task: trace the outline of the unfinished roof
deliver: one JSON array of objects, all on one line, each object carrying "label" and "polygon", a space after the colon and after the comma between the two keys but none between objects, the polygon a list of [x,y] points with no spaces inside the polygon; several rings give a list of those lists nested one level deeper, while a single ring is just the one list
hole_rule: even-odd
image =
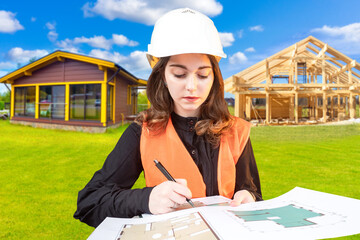
[{"label": "unfinished roof", "polygon": [[[272,76],[295,76],[292,83],[298,84],[297,76],[305,74],[312,75],[318,75],[325,76],[326,81],[331,84],[332,83],[340,84],[344,83],[349,84],[360,85],[360,65],[359,63],[312,36],[311,36],[269,57],[246,69],[232,76],[225,80],[225,91],[232,93],[240,91],[249,84],[253,87],[264,87],[272,83]],[[298,72],[300,64],[306,66],[304,72]]]}]

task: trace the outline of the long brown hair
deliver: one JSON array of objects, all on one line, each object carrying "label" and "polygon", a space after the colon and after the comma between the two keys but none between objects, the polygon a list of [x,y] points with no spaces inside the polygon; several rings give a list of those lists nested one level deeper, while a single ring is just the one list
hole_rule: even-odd
[{"label": "long brown hair", "polygon": [[[195,124],[196,135],[205,135],[206,139],[215,147],[219,145],[221,134],[232,126],[233,122],[233,119],[228,110],[227,105],[224,99],[224,83],[218,63],[215,57],[211,55],[208,55],[211,63],[214,75],[214,79],[212,87],[206,100],[200,107],[200,112],[199,121]],[[151,104],[150,108],[140,113],[135,120],[140,126],[145,122],[148,129],[156,133],[160,133],[165,130],[170,116],[174,109],[174,102],[165,84],[165,68],[170,58],[171,57],[162,57],[154,67],[148,80],[146,93]]]}]

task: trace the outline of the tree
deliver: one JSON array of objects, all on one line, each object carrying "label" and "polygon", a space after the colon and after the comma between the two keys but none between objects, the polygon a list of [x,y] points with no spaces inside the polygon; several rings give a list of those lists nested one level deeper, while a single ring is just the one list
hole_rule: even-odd
[{"label": "tree", "polygon": [[29,63],[32,63],[36,61],[38,59],[35,57],[31,57],[33,58],[29,59]]},{"label": "tree", "polygon": [[5,91],[7,92],[0,93],[0,101],[9,102],[10,102],[10,92],[9,91]]},{"label": "tree", "polygon": [[148,104],[148,99],[146,93],[146,91],[139,91],[138,96],[138,104]]}]

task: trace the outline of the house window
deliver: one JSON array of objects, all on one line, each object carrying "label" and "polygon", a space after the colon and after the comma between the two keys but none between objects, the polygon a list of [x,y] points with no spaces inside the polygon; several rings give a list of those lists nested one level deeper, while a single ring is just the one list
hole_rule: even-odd
[{"label": "house window", "polygon": [[39,113],[40,117],[59,119],[64,119],[65,115],[65,86],[61,85],[62,86],[41,86],[40,88],[40,92]]},{"label": "house window", "polygon": [[15,90],[15,108],[14,110],[15,116],[24,116],[35,117],[35,86],[31,86],[33,87],[16,87]]},{"label": "house window", "polygon": [[80,85],[70,85],[70,119],[75,120],[87,120],[100,121],[101,113],[101,84],[84,84]]},{"label": "house window", "polygon": [[108,120],[112,121],[113,119],[113,108],[114,92],[114,86],[110,85],[108,85],[107,102],[107,116]]}]

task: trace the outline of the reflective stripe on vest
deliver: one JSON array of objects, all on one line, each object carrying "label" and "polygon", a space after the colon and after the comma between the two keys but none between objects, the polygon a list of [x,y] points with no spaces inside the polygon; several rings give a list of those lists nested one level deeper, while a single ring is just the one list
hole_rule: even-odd
[{"label": "reflective stripe on vest", "polygon": [[[167,180],[163,175],[156,167],[153,160],[155,159],[161,162],[174,178],[181,178],[187,180],[187,184],[192,193],[193,198],[206,197],[206,187],[201,174],[197,166],[179,137],[172,123],[170,117],[166,129],[163,133],[155,135],[151,134],[144,123],[143,125],[140,144],[141,159],[145,174],[146,185],[149,187],[155,186]],[[222,134],[219,151],[218,168],[217,170],[219,194],[228,198],[232,198],[234,194],[236,175],[236,164],[240,156],[244,149],[249,137],[251,124],[239,118],[235,118],[234,126],[226,133]]]}]

